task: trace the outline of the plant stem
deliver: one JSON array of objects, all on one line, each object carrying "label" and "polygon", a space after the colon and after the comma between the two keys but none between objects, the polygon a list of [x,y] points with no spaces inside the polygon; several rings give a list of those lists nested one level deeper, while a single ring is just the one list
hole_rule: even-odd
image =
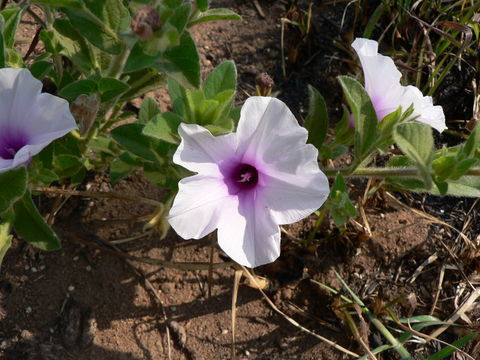
[{"label": "plant stem", "polygon": [[[62,79],[63,75],[63,66],[61,57],[59,53],[55,51],[52,54],[57,74],[57,81],[58,81],[57,85],[59,85]],[[48,31],[53,31],[53,27],[54,17],[51,10],[49,6],[47,6],[43,7],[46,19],[46,27]]]},{"label": "plant stem", "polygon": [[[350,173],[350,168],[326,168],[321,170],[329,177],[335,177],[338,173],[345,177],[378,177],[382,178],[389,177],[417,177],[421,175],[418,169],[414,167],[390,167],[384,168],[368,167],[366,168],[359,168],[355,169],[353,173]],[[472,167],[463,175],[476,176],[480,176],[480,167]]]}]

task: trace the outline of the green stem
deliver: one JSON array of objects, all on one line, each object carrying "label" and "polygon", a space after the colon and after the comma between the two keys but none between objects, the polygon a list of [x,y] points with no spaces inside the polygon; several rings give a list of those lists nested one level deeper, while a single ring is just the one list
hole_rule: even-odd
[{"label": "green stem", "polygon": [[388,342],[392,345],[394,349],[402,358],[402,360],[409,360],[414,358],[411,355],[403,346],[377,318],[369,311],[365,312],[371,322],[379,331]]},{"label": "green stem", "polygon": [[324,220],[326,215],[327,215],[328,211],[326,208],[322,208],[319,212],[319,215],[315,223],[313,228],[311,229],[306,242],[307,244],[311,243],[314,239],[315,235],[322,224]]},{"label": "green stem", "polygon": [[114,56],[113,61],[112,61],[108,70],[108,76],[118,79],[121,75],[123,72],[124,67],[130,53],[130,51],[127,47],[123,41],[122,43],[122,50],[119,55]]},{"label": "green stem", "polygon": [[[58,83],[59,85],[63,76],[63,66],[61,57],[59,53],[55,51],[53,53],[53,59],[54,61],[57,74]],[[53,27],[54,17],[49,6],[45,6],[44,11],[46,19],[46,27],[49,31],[53,31]]]},{"label": "green stem", "polygon": [[[417,177],[421,175],[418,169],[414,167],[390,167],[384,168],[369,167],[365,168],[356,168],[352,174],[350,168],[328,168],[322,169],[326,176],[331,177],[335,177],[338,173],[345,177],[378,177],[382,178],[389,177]],[[473,167],[468,170],[464,175],[476,176],[480,176],[480,167]]]}]

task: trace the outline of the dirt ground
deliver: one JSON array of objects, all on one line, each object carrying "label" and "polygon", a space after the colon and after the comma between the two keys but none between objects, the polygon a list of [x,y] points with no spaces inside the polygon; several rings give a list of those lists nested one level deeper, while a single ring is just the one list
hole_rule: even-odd
[{"label": "dirt ground", "polygon": [[[117,245],[119,250],[104,251],[112,241],[142,234],[142,217],[155,210],[146,205],[118,200],[70,197],[56,216],[54,227],[63,241],[63,249],[52,253],[41,252],[18,240],[7,254],[0,272],[0,358],[5,359],[80,359],[124,360],[155,359],[196,360],[231,359],[231,304],[234,270],[230,268],[213,270],[211,297],[208,293],[208,270],[184,271],[127,260],[118,253],[179,262],[209,262],[211,239],[184,242],[172,230],[164,241],[155,235]],[[256,269],[256,273],[268,277],[270,285],[265,291],[276,306],[306,328],[358,354],[365,353],[342,319],[338,298],[321,289],[313,280],[341,290],[336,271],[369,307],[401,298],[415,298],[415,302],[390,306],[398,316],[431,314],[446,320],[469,292],[459,293],[467,278],[473,286],[478,285],[480,265],[475,251],[468,248],[468,242],[480,242],[480,212],[476,199],[442,198],[420,195],[387,194],[380,192],[366,204],[363,215],[341,232],[326,221],[308,247],[297,240],[306,238],[316,219],[312,217],[286,228],[282,243],[282,256],[273,264]],[[346,57],[331,45],[340,33],[338,17],[342,15],[344,5],[315,6],[313,35],[310,42],[301,49],[298,64],[286,66],[287,76],[283,76],[280,41],[281,20],[286,11],[286,1],[259,1],[264,18],[252,1],[212,0],[212,7],[229,7],[243,16],[243,22],[220,22],[203,24],[193,29],[206,73],[225,60],[234,59],[239,75],[238,103],[254,92],[255,76],[264,70],[274,77],[276,95],[287,103],[300,119],[308,107],[307,84],[312,84],[324,94],[333,117],[338,114],[341,98],[335,76],[350,70],[339,58]],[[288,322],[265,301],[259,291],[243,284],[238,292],[236,327],[236,351],[238,359],[275,360],[336,360],[352,358]],[[104,174],[92,175],[80,189],[117,192],[161,200],[164,191],[148,183],[139,171],[112,187]],[[371,349],[385,342],[372,326],[366,337]],[[459,323],[478,327],[479,310],[474,308]],[[452,342],[469,331],[461,327],[442,335],[441,340]],[[475,358],[480,358],[480,340],[474,340],[464,349]],[[427,355],[440,348],[437,342],[426,345],[409,344]],[[165,90],[152,94],[164,110],[169,106]],[[47,215],[52,198],[42,197],[37,200]],[[361,198],[366,183],[349,184]],[[227,257],[217,247],[213,262],[222,263]],[[33,30],[24,24],[20,31],[27,39]],[[295,41],[294,30],[287,30],[286,41]],[[378,359],[396,359],[395,353],[384,353]],[[443,279],[439,300],[435,299],[441,275]],[[454,229],[463,230],[463,237]]]}]

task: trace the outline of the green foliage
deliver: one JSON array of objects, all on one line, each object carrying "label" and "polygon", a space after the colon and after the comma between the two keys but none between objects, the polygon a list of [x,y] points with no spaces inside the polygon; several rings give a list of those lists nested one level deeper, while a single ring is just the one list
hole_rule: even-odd
[{"label": "green foliage", "polygon": [[219,20],[238,20],[236,21],[243,19],[239,15],[229,9],[219,8],[217,9],[211,9],[199,14],[189,22],[188,27],[189,27],[205,22]]},{"label": "green foliage", "polygon": [[349,221],[350,217],[353,217],[357,215],[357,211],[355,207],[349,198],[348,191],[345,181],[342,175],[338,174],[332,187],[331,190],[329,199],[326,201],[325,206],[330,212],[331,216],[332,216],[336,226],[340,226],[343,225]]},{"label": "green foliage", "polygon": [[427,190],[431,188],[432,184],[431,173],[431,165],[433,157],[434,142],[433,141],[432,130],[430,126],[417,122],[411,122],[409,123],[399,124],[396,128],[393,136],[396,143],[400,148],[414,163],[418,168]]},{"label": "green foliage", "polygon": [[356,163],[358,164],[362,162],[372,149],[377,138],[377,116],[369,96],[361,84],[351,77],[345,76],[339,76],[338,79],[344,92],[344,95],[348,103],[355,122],[355,149]]},{"label": "green foliage", "polygon": [[[309,111],[304,124],[305,127],[308,131],[308,142],[314,145],[317,149],[321,148],[326,137],[329,123],[327,107],[323,96],[313,87],[309,85],[308,87],[309,93]],[[324,158],[332,158],[331,154],[330,156],[324,156]]]},{"label": "green foliage", "polygon": [[14,207],[15,213],[15,217],[13,224],[16,232],[27,242],[43,250],[52,250],[59,249],[61,245],[59,238],[45,221],[39,212],[32,200],[30,193],[26,192],[20,200],[16,202]]},{"label": "green foliage", "polygon": [[1,222],[0,225],[0,267],[1,267],[3,260],[4,257],[6,253],[11,246],[12,241],[12,237],[10,234],[10,223],[6,222]]},{"label": "green foliage", "polygon": [[448,346],[442,349],[436,353],[428,357],[427,360],[440,360],[449,358],[453,353],[457,351],[458,348],[460,348],[466,344],[473,338],[479,334],[475,332],[473,332],[459,339],[452,343],[452,346]]},{"label": "green foliage", "polygon": [[27,172],[24,166],[19,168],[2,173],[0,173],[0,215],[4,213],[10,209],[20,198],[22,198],[27,189]]}]

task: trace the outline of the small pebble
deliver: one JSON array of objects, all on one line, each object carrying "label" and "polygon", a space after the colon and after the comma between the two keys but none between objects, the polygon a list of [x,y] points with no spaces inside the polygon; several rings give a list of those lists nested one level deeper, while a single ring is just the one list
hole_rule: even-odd
[{"label": "small pebble", "polygon": [[227,329],[223,329],[222,331],[222,335],[224,335],[228,334],[228,330]]},{"label": "small pebble", "polygon": [[86,270],[90,272],[92,269],[93,268],[89,265],[87,265],[86,268]]},{"label": "small pebble", "polygon": [[176,306],[171,306],[171,308],[170,308],[172,312],[175,312],[177,310]]},{"label": "small pebble", "polygon": [[25,310],[26,313],[29,314],[32,312],[32,309],[29,305]]},{"label": "small pebble", "polygon": [[46,266],[45,265],[41,265],[40,268],[41,272],[42,271],[46,269]]},{"label": "small pebble", "polygon": [[79,260],[79,256],[75,256],[74,258],[73,256],[73,261],[78,261]]},{"label": "small pebble", "polygon": [[31,270],[34,274],[35,273],[38,271],[36,267],[32,267]]},{"label": "small pebble", "polygon": [[49,330],[49,331],[52,335],[55,331],[54,329],[50,327]]},{"label": "small pebble", "polygon": [[247,357],[250,356],[250,352],[247,350],[245,350],[245,354]]},{"label": "small pebble", "polygon": [[73,292],[75,289],[76,288],[72,285],[70,285],[69,287],[68,285],[68,290],[69,292]]},{"label": "small pebble", "polygon": [[25,265],[24,269],[27,270],[31,269],[30,268],[30,266],[29,265]]}]

